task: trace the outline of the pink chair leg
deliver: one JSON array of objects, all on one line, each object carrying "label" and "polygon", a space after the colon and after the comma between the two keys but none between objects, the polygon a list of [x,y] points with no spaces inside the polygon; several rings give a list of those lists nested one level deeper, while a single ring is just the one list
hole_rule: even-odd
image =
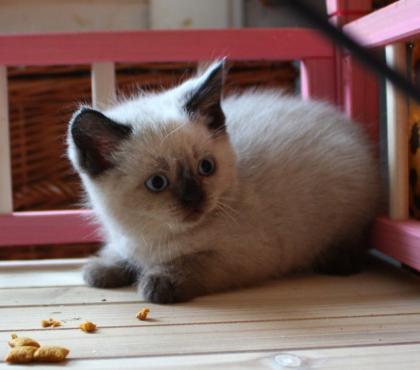
[{"label": "pink chair leg", "polygon": [[303,99],[314,99],[327,101],[333,104],[337,104],[335,72],[333,73],[335,66],[333,58],[324,58],[322,59],[306,59],[301,62],[301,91]]},{"label": "pink chair leg", "polygon": [[343,98],[344,110],[350,117],[363,125],[374,143],[378,143],[379,137],[378,133],[379,121],[379,95],[378,84],[376,76],[367,71],[350,56],[345,56],[342,61],[343,63],[343,72],[344,76],[343,83]]},{"label": "pink chair leg", "polygon": [[[353,119],[363,124],[372,140],[377,144],[378,138],[379,104],[377,78],[357,63],[352,57],[341,51],[337,50],[336,55],[337,91],[338,103],[347,114]],[[370,12],[372,8],[372,0],[357,0],[353,1],[341,0],[327,0],[327,9],[331,22],[340,27],[347,23],[356,19]]]}]

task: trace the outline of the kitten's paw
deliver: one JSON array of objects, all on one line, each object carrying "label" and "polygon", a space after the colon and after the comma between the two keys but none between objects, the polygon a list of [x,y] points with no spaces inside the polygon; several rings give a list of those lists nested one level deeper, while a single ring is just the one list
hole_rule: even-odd
[{"label": "kitten's paw", "polygon": [[137,273],[125,263],[111,264],[105,262],[99,258],[91,258],[83,268],[83,277],[86,283],[92,287],[105,288],[112,288],[126,286],[133,284],[137,279]]},{"label": "kitten's paw", "polygon": [[158,303],[165,304],[179,302],[183,301],[188,300],[185,294],[182,294],[181,288],[177,286],[170,276],[164,275],[147,275],[140,278],[139,291],[145,300],[149,301],[153,303]]}]

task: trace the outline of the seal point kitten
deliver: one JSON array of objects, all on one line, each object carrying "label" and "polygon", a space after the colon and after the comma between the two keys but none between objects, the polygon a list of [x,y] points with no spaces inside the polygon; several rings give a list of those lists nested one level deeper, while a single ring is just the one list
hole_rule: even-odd
[{"label": "seal point kitten", "polygon": [[99,255],[90,259],[84,269],[84,278],[89,285],[97,287],[116,287],[136,283],[143,298],[158,303],[179,302],[200,295],[253,284],[294,271],[311,268],[324,273],[349,274],[359,270],[366,233],[376,211],[379,197],[378,166],[370,144],[362,129],[327,104],[290,97],[273,90],[255,90],[222,98],[224,60],[214,63],[204,72],[167,91],[137,95],[101,112],[84,106],[72,116],[68,132],[68,156],[79,174],[91,205],[104,233],[106,242]]}]

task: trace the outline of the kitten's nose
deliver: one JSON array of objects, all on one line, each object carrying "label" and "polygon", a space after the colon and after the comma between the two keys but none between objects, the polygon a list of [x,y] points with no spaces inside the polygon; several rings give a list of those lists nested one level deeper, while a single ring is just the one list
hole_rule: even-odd
[{"label": "kitten's nose", "polygon": [[178,196],[182,204],[190,208],[199,209],[203,202],[204,201],[205,195],[200,184],[198,180],[192,177],[186,177],[181,180],[179,188]]}]

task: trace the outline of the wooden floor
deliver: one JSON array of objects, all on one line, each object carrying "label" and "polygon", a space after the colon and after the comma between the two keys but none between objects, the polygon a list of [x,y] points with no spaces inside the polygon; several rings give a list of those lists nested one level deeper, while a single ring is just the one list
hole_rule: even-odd
[{"label": "wooden floor", "polygon": [[[315,275],[292,277],[256,288],[200,298],[186,304],[162,306],[142,303],[134,289],[102,290],[85,287],[78,271],[81,260],[38,263],[0,263],[0,355],[2,359],[8,350],[6,343],[11,332],[33,337],[43,344],[57,344],[71,349],[68,362],[59,366],[32,365],[37,368],[58,369],[70,368],[103,370],[110,369],[301,369],[420,369],[420,279],[391,267],[373,266],[367,272],[348,278],[328,277]],[[90,335],[77,329],[82,320],[91,320],[98,324],[100,330]],[[41,329],[40,321],[51,317],[64,322],[61,328]],[[136,312],[145,305],[151,309],[150,320],[144,322],[136,319]],[[10,366],[1,361],[0,368],[24,369],[29,366]]]}]

